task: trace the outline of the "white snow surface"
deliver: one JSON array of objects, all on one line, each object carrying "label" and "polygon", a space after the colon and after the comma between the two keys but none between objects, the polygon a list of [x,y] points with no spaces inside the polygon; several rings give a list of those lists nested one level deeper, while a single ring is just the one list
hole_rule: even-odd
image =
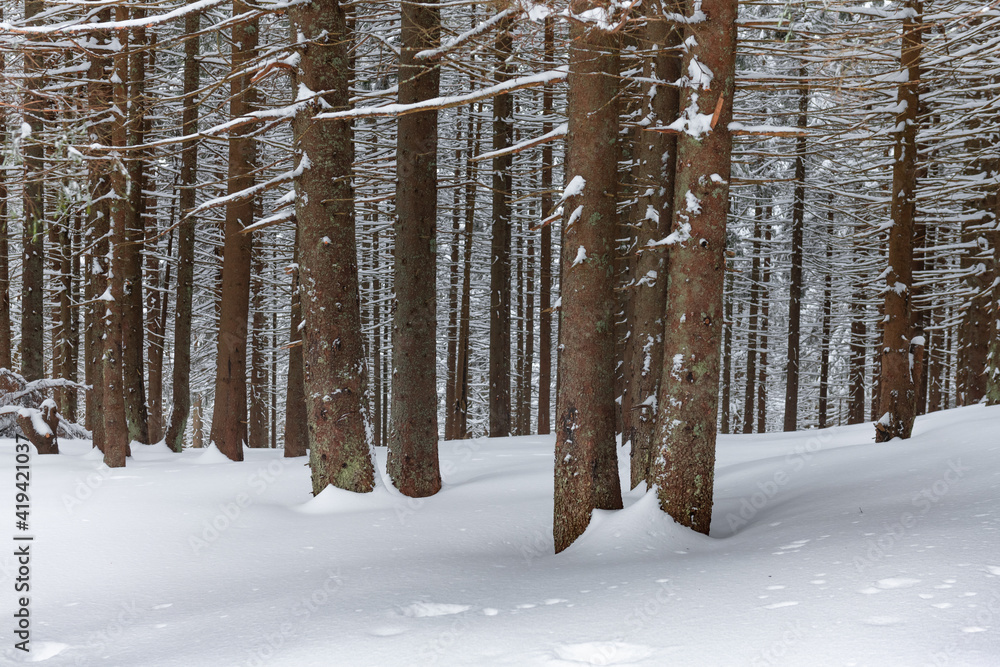
[{"label": "white snow surface", "polygon": [[[789,434],[720,437],[711,538],[680,527],[660,511],[654,493],[627,492],[622,511],[596,511],[588,531],[562,555],[552,554],[553,436],[441,442],[443,490],[422,500],[404,498],[385,482],[385,450],[376,450],[382,480],[374,493],[360,495],[332,488],[312,499],[306,458],[283,459],[279,450],[247,450],[244,463],[231,463],[213,449],[172,454],[164,445],[135,445],[126,469],[109,470],[89,442],[61,440],[61,455],[32,456],[31,655],[12,649],[13,549],[0,551],[4,635],[0,664],[42,660],[48,665],[175,667],[262,665],[287,667],[453,665],[568,666],[591,665],[998,665],[1000,658],[1000,408],[975,406],[919,417],[911,440],[874,444],[872,423]],[[13,482],[14,442],[0,441],[3,478]],[[627,488],[628,452],[618,451],[623,485]]]}]

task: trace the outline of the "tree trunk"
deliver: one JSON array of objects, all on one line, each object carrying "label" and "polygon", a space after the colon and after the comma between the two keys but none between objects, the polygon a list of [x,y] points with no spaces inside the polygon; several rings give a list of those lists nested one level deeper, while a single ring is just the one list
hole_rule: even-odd
[{"label": "tree trunk", "polygon": [[908,0],[906,5],[916,16],[904,18],[901,64],[909,79],[899,85],[898,98],[902,109],[898,114],[894,153],[891,214],[892,226],[889,231],[888,252],[888,268],[885,285],[883,335],[881,349],[879,418],[876,422],[876,442],[885,442],[897,437],[905,439],[910,437],[915,416],[916,400],[916,386],[911,358],[913,333],[911,291],[912,285],[914,223],[916,212],[917,111],[919,107],[918,88],[920,77],[920,59],[922,20],[922,1]]},{"label": "tree trunk", "polygon": [[[243,446],[247,439],[247,347],[251,262],[251,235],[242,231],[253,222],[254,206],[253,197],[229,202],[226,206],[225,229],[214,409],[211,430],[211,440],[221,452],[234,461],[243,461]],[[246,65],[255,57],[258,40],[257,20],[235,24],[232,29],[233,37],[232,72],[243,72],[232,80],[230,91],[230,118],[237,118],[249,112],[254,100],[251,78],[253,72],[245,72]],[[256,161],[254,139],[246,128],[234,129],[229,139],[228,193],[232,195],[251,186],[254,180],[253,171]],[[241,0],[233,0],[233,16],[239,15],[249,9]]]},{"label": "tree trunk", "polygon": [[758,200],[755,204],[755,213],[753,231],[750,282],[747,353],[747,379],[745,388],[742,433],[747,434],[753,433],[755,396],[757,372],[757,335],[760,327],[759,312],[761,298],[760,279],[760,240],[762,231],[763,203]]},{"label": "tree trunk", "polygon": [[[510,295],[511,267],[511,224],[512,156],[508,154],[492,159],[492,219],[493,223],[490,280],[489,417],[489,437],[504,437],[510,435],[511,423]],[[513,125],[513,99],[510,93],[495,96],[493,103],[493,151],[502,150],[512,145]],[[504,18],[499,26],[495,47],[498,62],[495,79],[498,84],[510,79],[510,65],[507,60],[512,52],[512,18]]]},{"label": "tree trunk", "polygon": [[[125,282],[127,273],[122,248],[128,238],[127,228],[129,215],[128,176],[122,153],[127,144],[127,129],[124,111],[127,107],[128,93],[125,83],[128,79],[128,42],[114,56],[113,98],[112,143],[115,150],[111,167],[110,230],[110,274],[104,314],[102,375],[103,383],[101,413],[104,441],[104,463],[109,467],[124,467],[130,444],[126,415],[124,378],[122,366],[123,326],[122,317],[125,299]],[[122,21],[128,19],[128,10],[123,6],[116,6],[115,21]],[[125,32],[119,38],[124,39]]]},{"label": "tree trunk", "polygon": [[[728,127],[732,117],[734,85],[737,3],[733,0],[705,0],[701,6],[708,19],[687,26],[691,46],[685,54],[683,71],[711,71],[711,81],[690,81],[682,92],[682,126],[685,131],[679,135],[673,229],[668,271],[668,297],[664,319],[665,329],[671,332],[664,345],[655,459],[652,472],[661,508],[681,524],[707,535],[711,520],[722,335],[726,232],[732,140]],[[712,127],[706,134],[695,120],[708,121]]]},{"label": "tree trunk", "polygon": [[[192,138],[181,145],[179,207],[181,219],[178,229],[177,291],[174,322],[174,344],[172,378],[172,406],[165,442],[175,453],[183,449],[184,432],[191,404],[190,385],[192,310],[193,302],[193,271],[196,240],[194,220],[188,217],[196,202],[195,185],[197,181],[198,141]],[[199,37],[188,38],[184,45],[182,135],[190,136],[198,131],[198,103],[194,93],[199,87],[200,72],[198,59],[199,51]],[[198,34],[201,14],[193,11],[185,16],[185,32],[190,35]]]},{"label": "tree trunk", "polygon": [[457,384],[456,377],[458,361],[459,276],[458,264],[459,266],[461,229],[460,200],[461,157],[462,151],[456,148],[453,176],[455,184],[452,196],[452,232],[449,244],[450,248],[448,297],[447,352],[446,357],[447,367],[445,386],[445,424],[444,439],[449,440],[457,439],[457,420],[458,412],[455,408],[456,399],[455,395]]},{"label": "tree trunk", "polygon": [[353,158],[352,129],[349,119],[315,123],[311,116],[321,108],[337,111],[348,109],[351,72],[347,65],[350,36],[343,7],[338,0],[326,0],[293,8],[292,17],[299,33],[305,36],[299,76],[300,86],[326,93],[299,113],[295,121],[296,146],[301,155],[302,174],[296,180],[301,309],[304,323],[302,352],[313,492],[316,496],[329,485],[355,492],[369,492],[375,487],[371,447],[367,434],[366,367],[361,321],[353,194],[351,179]]},{"label": "tree trunk", "polygon": [[[441,489],[437,442],[438,438],[436,380],[436,241],[438,112],[432,110],[404,115],[398,118],[396,204],[394,269],[396,298],[393,325],[393,355],[392,416],[387,471],[394,484],[404,494],[414,498],[432,495]],[[402,5],[402,45],[399,75],[399,103],[408,104],[432,98],[438,94],[439,70],[434,64],[418,61],[414,55],[421,50],[438,47],[440,43],[440,10],[437,6],[404,1]]]},{"label": "tree trunk", "polygon": [[[788,339],[787,348],[785,405],[783,431],[795,431],[797,427],[798,403],[800,375],[800,345],[801,303],[803,288],[803,252],[804,232],[806,161],[806,137],[804,133],[796,139],[795,176],[792,211],[792,221],[790,283],[788,315]],[[808,70],[804,63],[799,67],[800,85],[799,110],[797,127],[803,131],[807,128],[809,99],[808,78]]]},{"label": "tree trunk", "polygon": [[761,304],[760,310],[759,345],[760,352],[759,356],[756,401],[757,433],[766,433],[767,383],[768,361],[770,296],[769,289],[771,256],[769,250],[771,235],[771,227],[770,223],[771,207],[766,205],[764,216],[764,235],[762,247],[764,254],[761,272],[760,298]]},{"label": "tree trunk", "polygon": [[258,240],[255,249],[252,269],[251,290],[252,327],[250,336],[251,340],[251,382],[249,388],[249,402],[248,447],[260,449],[268,447],[268,407],[267,384],[268,377],[267,360],[264,349],[267,340],[265,332],[267,324],[264,295],[264,278],[265,264],[263,256],[263,248]]},{"label": "tree trunk", "polygon": [[[5,169],[0,169],[0,368],[12,370],[12,341],[10,287],[9,240],[8,198],[9,194]],[[7,146],[9,142],[8,125],[8,116],[5,108],[0,108],[0,146]],[[5,55],[0,51],[0,71],[6,71],[6,62]],[[0,6],[0,21],[3,21],[3,8]]]},{"label": "tree trunk", "polygon": [[[667,251],[665,246],[649,246],[669,234],[672,217],[677,136],[658,132],[642,131],[638,140],[636,185],[638,196],[633,215],[636,233],[635,285],[632,289],[631,310],[633,326],[627,343],[631,346],[630,368],[625,370],[627,391],[632,394],[631,472],[630,481],[632,488],[648,480],[656,425],[657,397],[664,336],[663,315],[667,283]],[[660,16],[652,14],[646,28],[646,40],[656,47],[655,57],[645,59],[646,77],[675,82],[680,76],[680,59],[676,51],[681,39],[680,32]],[[674,86],[651,85],[646,97],[646,113],[651,125],[665,125],[676,119],[679,109],[679,91]],[[680,7],[673,3],[668,11],[679,11]]]},{"label": "tree trunk", "polygon": [[[552,247],[551,243],[552,233],[551,224],[544,224],[540,230],[539,268],[539,337],[538,434],[550,434],[552,365],[551,360],[552,338],[551,324],[552,316],[551,294],[552,288]],[[541,197],[540,202],[542,219],[552,215],[553,200],[552,193],[553,149],[550,141],[544,145],[541,152],[542,163],[540,174]],[[544,64],[550,67],[554,62],[554,24],[551,15],[544,18]],[[552,132],[553,90],[552,84],[545,84],[542,94],[543,133]]]},{"label": "tree trunk", "polygon": [[284,457],[306,456],[308,449],[308,418],[304,384],[301,297],[299,259],[299,227],[297,223],[293,264],[297,267],[292,269],[292,286],[290,312],[289,354],[286,397],[285,405],[286,409],[284,431]]},{"label": "tree trunk", "polygon": [[[122,366],[126,416],[130,441],[149,443],[148,420],[144,375],[144,319],[142,250],[145,239],[144,212],[146,181],[145,175],[146,152],[129,151],[123,158],[128,172],[129,185],[128,192],[129,203],[126,212],[126,239],[120,250],[125,271],[124,282],[125,295],[122,304]],[[145,117],[145,29],[140,27],[133,30],[133,44],[129,54],[128,77],[127,145],[131,147],[143,144]],[[132,19],[143,20],[146,10],[137,6],[132,11]]]},{"label": "tree trunk", "polygon": [[[44,268],[45,214],[44,171],[45,145],[43,136],[46,101],[40,92],[45,84],[45,64],[42,52],[34,48],[25,48],[23,52],[24,84],[22,133],[23,173],[23,208],[21,322],[21,374],[28,382],[44,377]],[[39,0],[24,0],[24,19],[29,26],[39,23],[34,17],[43,10],[43,2]]]},{"label": "tree trunk", "polygon": [[[577,192],[566,199],[561,262],[562,290],[559,367],[561,381],[557,391],[557,427],[555,455],[554,551],[561,552],[586,530],[593,510],[622,508],[615,439],[615,324],[617,309],[615,286],[618,106],[618,35],[576,21],[570,25],[568,114],[569,128],[566,170],[567,190]],[[575,0],[570,9],[576,14],[601,5],[584,0]]]},{"label": "tree trunk", "polygon": [[[454,409],[456,413],[456,439],[468,438],[469,378],[469,359],[471,351],[470,329],[472,249],[475,215],[476,195],[476,164],[467,159],[465,177],[465,206],[462,286],[459,317],[458,346],[456,368],[456,387],[454,395]],[[481,105],[477,104],[468,121],[467,156],[478,156],[482,124]],[[473,115],[475,119],[475,128],[473,132]]]},{"label": "tree trunk", "polygon": [[[824,268],[824,284],[821,325],[821,350],[818,405],[818,428],[824,428],[829,425],[828,418],[830,355],[830,350],[832,319],[832,274],[833,270],[832,257],[832,245],[828,239],[826,243],[826,256],[827,262]],[[833,233],[833,211],[832,202],[829,210],[830,222],[829,234]]]}]

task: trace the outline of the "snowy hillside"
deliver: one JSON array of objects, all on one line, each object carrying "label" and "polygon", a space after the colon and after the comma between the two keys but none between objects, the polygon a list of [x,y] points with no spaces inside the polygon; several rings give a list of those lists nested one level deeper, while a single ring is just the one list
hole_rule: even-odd
[{"label": "snowy hillside", "polygon": [[[871,425],[799,433],[722,437],[719,448],[712,538],[679,529],[643,492],[628,493],[623,512],[597,514],[587,533],[562,556],[551,554],[553,438],[531,437],[442,443],[444,489],[437,497],[409,500],[384,485],[366,497],[331,490],[312,500],[305,459],[282,460],[280,450],[248,450],[246,463],[232,463],[213,449],[172,454],[164,447],[134,446],[127,468],[110,471],[86,442],[62,442],[63,456],[32,457],[32,654],[11,649],[12,550],[3,549],[4,662],[30,659],[52,665],[100,665],[133,667],[395,665],[999,665],[1000,646],[1000,408],[970,407],[919,418],[911,441],[874,445]],[[1,441],[2,477],[13,480],[14,442]],[[627,453],[622,451],[622,479],[627,481]]]}]

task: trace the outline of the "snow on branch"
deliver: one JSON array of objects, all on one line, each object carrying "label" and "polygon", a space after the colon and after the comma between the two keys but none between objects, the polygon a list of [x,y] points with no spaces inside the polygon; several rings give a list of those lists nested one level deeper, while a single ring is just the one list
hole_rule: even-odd
[{"label": "snow on branch", "polygon": [[475,37],[490,30],[501,21],[515,13],[513,7],[509,7],[479,24],[475,27],[446,41],[438,48],[419,51],[413,56],[417,60],[438,60],[444,54],[464,44]]},{"label": "snow on branch", "polygon": [[506,155],[519,153],[527,149],[565,137],[568,133],[568,123],[562,123],[551,131],[537,137],[525,140],[514,145],[494,151],[492,151],[470,158],[470,162],[478,162]]},{"label": "snow on branch", "polygon": [[518,90],[544,85],[551,82],[565,80],[568,74],[568,66],[564,65],[546,72],[520,77],[462,95],[437,97],[410,104],[390,104],[378,106],[356,108],[343,111],[322,113],[314,116],[312,120],[336,120],[350,118],[394,117],[417,112],[457,107]]}]

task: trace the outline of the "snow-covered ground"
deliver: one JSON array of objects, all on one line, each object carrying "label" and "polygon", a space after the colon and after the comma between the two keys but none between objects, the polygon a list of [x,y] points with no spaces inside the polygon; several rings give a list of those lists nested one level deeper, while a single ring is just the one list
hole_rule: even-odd
[{"label": "snow-covered ground", "polygon": [[[531,437],[441,443],[444,490],[425,500],[408,500],[385,486],[363,497],[331,489],[312,500],[305,458],[286,460],[276,451],[247,451],[246,463],[230,463],[214,449],[172,454],[162,446],[134,446],[127,468],[109,471],[86,442],[62,442],[62,456],[32,457],[32,654],[24,655],[13,646],[13,549],[2,548],[2,663],[31,659],[53,665],[163,666],[496,665],[1000,665],[1000,408],[969,407],[919,418],[911,441],[875,445],[871,425],[799,433],[724,437],[720,440],[712,538],[693,534],[659,513],[654,496],[632,491],[622,512],[598,512],[588,532],[567,552],[553,556],[551,534],[553,438]],[[14,442],[1,441],[0,470],[13,535]],[[627,480],[628,453],[621,452],[622,479]]]}]

